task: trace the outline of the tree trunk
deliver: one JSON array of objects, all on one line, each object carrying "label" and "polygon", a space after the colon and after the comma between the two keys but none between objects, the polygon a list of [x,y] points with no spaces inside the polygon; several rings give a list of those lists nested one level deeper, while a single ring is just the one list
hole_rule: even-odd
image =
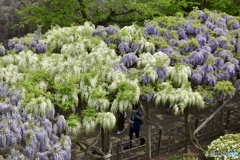
[{"label": "tree trunk", "polygon": [[101,134],[102,138],[102,150],[104,154],[107,154],[110,150],[110,142],[111,144],[110,137],[110,132],[107,130],[103,130],[105,129],[101,128],[102,136]]},{"label": "tree trunk", "polygon": [[[223,119],[224,119],[223,114],[223,109],[221,109],[220,112],[220,134],[222,135],[224,133],[223,130],[223,122],[224,124]],[[221,106],[223,105],[223,101],[218,101],[220,107]]]},{"label": "tree trunk", "polygon": [[184,111],[184,117],[185,131],[185,153],[188,153],[189,137],[190,139],[189,130],[189,108],[187,107]]},{"label": "tree trunk", "polygon": [[[146,129],[147,141],[146,139],[147,158],[149,160],[151,160],[151,128],[150,124],[146,123],[146,127],[147,125]],[[146,119],[150,121],[150,108],[148,104],[147,102],[145,106],[146,106]]]}]

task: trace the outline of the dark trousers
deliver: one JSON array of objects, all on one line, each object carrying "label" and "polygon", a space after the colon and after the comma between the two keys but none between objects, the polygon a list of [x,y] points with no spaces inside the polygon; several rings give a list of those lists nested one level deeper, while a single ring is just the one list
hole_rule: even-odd
[{"label": "dark trousers", "polygon": [[118,123],[117,121],[118,130],[121,131],[124,129],[124,123],[125,121],[124,114],[122,114],[120,113],[118,117],[118,121],[117,119]]},{"label": "dark trousers", "polygon": [[[134,129],[134,128],[130,126],[129,136],[130,138],[130,149],[132,146],[132,141],[134,132],[136,137],[137,138],[139,139],[139,135],[140,129]],[[143,138],[140,139],[141,143],[143,142]]]}]

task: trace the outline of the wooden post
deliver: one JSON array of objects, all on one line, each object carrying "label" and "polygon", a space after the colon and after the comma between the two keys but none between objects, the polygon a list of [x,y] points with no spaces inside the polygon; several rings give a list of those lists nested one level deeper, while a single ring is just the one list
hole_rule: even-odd
[{"label": "wooden post", "polygon": [[[197,129],[199,123],[199,119],[196,119],[195,122],[195,128],[193,129]],[[197,134],[194,136],[197,137]]]},{"label": "wooden post", "polygon": [[104,154],[107,154],[110,150],[110,142],[111,144],[110,139],[110,132],[108,130],[104,130],[102,127],[101,129],[102,135],[101,133],[102,141],[102,150]]},{"label": "wooden post", "polygon": [[[148,139],[146,141],[147,153],[147,159],[150,160],[151,160],[151,128],[150,124],[147,123],[146,126],[147,126],[146,129],[146,134],[147,132],[146,136],[147,135],[146,139]],[[150,120],[150,108],[147,102],[146,109],[146,119],[149,120]]]},{"label": "wooden post", "polygon": [[229,128],[228,127],[230,116],[230,115],[232,111],[230,110],[229,109],[226,120],[225,129]]},{"label": "wooden post", "polygon": [[189,137],[190,137],[189,134],[189,108],[187,107],[184,111],[184,117],[185,131],[185,153],[188,153]]},{"label": "wooden post", "polygon": [[157,150],[157,154],[160,155],[161,142],[162,130],[163,129],[159,129],[158,142]]}]

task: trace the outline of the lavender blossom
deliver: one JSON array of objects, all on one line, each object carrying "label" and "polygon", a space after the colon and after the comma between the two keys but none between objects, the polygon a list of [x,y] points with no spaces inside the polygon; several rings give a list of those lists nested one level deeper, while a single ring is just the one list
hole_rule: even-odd
[{"label": "lavender blossom", "polygon": [[216,36],[226,36],[226,34],[222,28],[214,28],[213,31],[214,32]]},{"label": "lavender blossom", "polygon": [[186,22],[184,26],[184,30],[185,30],[187,34],[194,34],[194,29],[191,23],[192,22]]},{"label": "lavender blossom", "polygon": [[143,34],[150,35],[158,35],[158,31],[156,27],[150,24],[146,25],[145,25],[143,30]]},{"label": "lavender blossom", "polygon": [[56,123],[57,125],[59,135],[60,134],[64,133],[63,132],[66,128],[66,121],[64,117],[65,116],[59,115]]},{"label": "lavender blossom", "polygon": [[240,89],[240,80],[239,79],[235,82],[234,86],[238,92]]},{"label": "lavender blossom", "polygon": [[224,64],[224,60],[222,58],[218,57],[216,57],[215,59],[214,57],[215,64],[218,68],[222,67]]},{"label": "lavender blossom", "polygon": [[190,64],[190,63],[189,59],[185,58],[184,59],[183,57],[182,62],[186,64]]},{"label": "lavender blossom", "polygon": [[196,73],[194,74],[193,74],[191,78],[191,82],[195,84],[201,84],[203,78],[201,74],[200,73]]},{"label": "lavender blossom", "polygon": [[212,65],[208,64],[204,64],[201,68],[203,68],[201,69],[205,71],[204,72],[208,73],[209,72],[213,72],[214,71],[214,67]]},{"label": "lavender blossom", "polygon": [[133,53],[130,53],[126,54],[121,58],[120,63],[123,63],[126,67],[130,67],[135,64],[137,63],[138,59],[138,57]]},{"label": "lavender blossom", "polygon": [[41,122],[41,126],[44,128],[50,138],[52,131],[52,122],[51,122],[47,119],[46,118],[42,121]]},{"label": "lavender blossom", "polygon": [[116,71],[120,71],[130,74],[130,72],[126,66],[122,64],[118,64],[114,66],[114,70]]},{"label": "lavender blossom", "polygon": [[179,43],[178,40],[174,39],[171,39],[167,42],[169,43],[171,47],[178,46]]},{"label": "lavender blossom", "polygon": [[159,80],[160,79],[165,79],[167,75],[167,68],[165,67],[159,67],[159,69],[158,67],[156,71],[158,75]]},{"label": "lavender blossom", "polygon": [[36,51],[35,49],[36,53],[46,53],[47,49],[47,46],[44,44],[41,43],[36,45]]},{"label": "lavender blossom", "polygon": [[218,41],[216,40],[208,40],[208,42],[211,48],[211,50],[215,50],[219,45]]},{"label": "lavender blossom", "polygon": [[136,52],[139,50],[141,45],[136,43],[132,43],[130,46],[131,51]]},{"label": "lavender blossom", "polygon": [[119,44],[118,47],[119,51],[122,53],[126,53],[130,51],[130,48],[128,43],[124,42],[123,42]]},{"label": "lavender blossom", "polygon": [[198,44],[201,46],[204,46],[206,43],[207,39],[201,35],[197,35],[196,38],[198,40]]},{"label": "lavender blossom", "polygon": [[23,154],[30,160],[34,160],[35,151],[31,148],[32,147],[27,146],[23,149]]},{"label": "lavender blossom", "polygon": [[142,81],[144,85],[146,85],[150,83],[151,83],[151,81],[150,77],[145,74],[143,75],[142,76]]},{"label": "lavender blossom", "polygon": [[20,151],[14,148],[11,148],[7,158],[5,159],[8,160],[25,160],[26,158]]},{"label": "lavender blossom", "polygon": [[224,65],[223,70],[227,72],[225,73],[228,73],[232,78],[235,74],[235,65],[229,62],[228,62]]},{"label": "lavender blossom", "polygon": [[36,139],[40,142],[46,141],[45,140],[47,137],[47,132],[42,128],[37,128],[35,129],[35,133]]},{"label": "lavender blossom", "polygon": [[24,45],[18,43],[18,44],[15,45],[14,48],[17,52],[18,53],[24,50]]},{"label": "lavender blossom", "polygon": [[97,36],[102,37],[106,37],[107,35],[107,33],[104,26],[98,26],[92,34],[93,37]]},{"label": "lavender blossom", "polygon": [[174,51],[174,49],[172,48],[160,48],[156,50],[158,51],[157,52],[161,51],[168,55],[172,54]]},{"label": "lavender blossom", "polygon": [[217,81],[217,80],[216,76],[212,75],[214,74],[209,73],[205,74],[205,76],[203,78],[203,80],[204,84],[212,86],[215,86]]},{"label": "lavender blossom", "polygon": [[[50,151],[51,150],[50,140],[49,139],[47,139],[48,141],[45,140],[45,143],[44,142],[41,145],[39,150],[40,152],[46,152],[46,151]],[[49,141],[49,142],[48,142]]]},{"label": "lavender blossom", "polygon": [[49,157],[50,157],[52,153],[49,151],[43,151],[45,152],[40,152],[36,153],[36,157],[40,160],[49,160],[48,156]]},{"label": "lavender blossom", "polygon": [[9,41],[8,44],[8,48],[9,50],[13,50],[15,46],[15,41],[11,40],[13,41]]},{"label": "lavender blossom", "polygon": [[5,54],[5,47],[1,45],[0,46],[0,56],[6,55]]},{"label": "lavender blossom", "polygon": [[120,27],[115,26],[111,26],[111,25],[107,27],[106,26],[106,31],[108,35],[110,35],[118,33],[120,29],[118,28]]},{"label": "lavender blossom", "polygon": [[218,27],[210,22],[206,22],[205,25],[206,27],[212,30],[213,30]]},{"label": "lavender blossom", "polygon": [[7,145],[7,139],[5,134],[0,134],[0,147],[6,149]]},{"label": "lavender blossom", "polygon": [[0,101],[0,112],[2,113],[6,113],[10,110],[10,106],[8,104],[4,103],[1,103]]},{"label": "lavender blossom", "polygon": [[240,22],[237,20],[231,20],[230,22],[229,20],[228,26],[229,24],[229,29],[232,30],[236,30],[240,28]]},{"label": "lavender blossom", "polygon": [[181,30],[178,30],[179,39],[182,40],[183,39],[184,40],[188,39],[188,37],[186,33],[183,29],[179,29]]},{"label": "lavender blossom", "polygon": [[230,51],[226,50],[222,50],[222,52],[221,50],[219,54],[224,60],[225,61],[229,62],[233,57],[232,53]]},{"label": "lavender blossom", "polygon": [[207,51],[205,52],[211,53],[212,51],[211,47],[207,45],[205,45],[200,49],[203,51]]},{"label": "lavender blossom", "polygon": [[192,51],[194,52],[191,52],[188,58],[191,64],[196,67],[198,65],[202,65],[204,62],[204,55],[203,57],[202,52]]}]

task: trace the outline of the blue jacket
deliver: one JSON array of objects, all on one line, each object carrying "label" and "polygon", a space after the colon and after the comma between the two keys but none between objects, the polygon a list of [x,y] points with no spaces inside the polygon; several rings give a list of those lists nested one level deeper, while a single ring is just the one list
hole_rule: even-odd
[{"label": "blue jacket", "polygon": [[[143,123],[144,122],[140,119],[134,116],[134,114],[132,114],[131,117],[131,119],[129,119],[135,123],[130,126],[137,130],[140,130],[140,127]],[[137,114],[135,115],[141,116],[141,113],[138,111],[134,113]]]}]

